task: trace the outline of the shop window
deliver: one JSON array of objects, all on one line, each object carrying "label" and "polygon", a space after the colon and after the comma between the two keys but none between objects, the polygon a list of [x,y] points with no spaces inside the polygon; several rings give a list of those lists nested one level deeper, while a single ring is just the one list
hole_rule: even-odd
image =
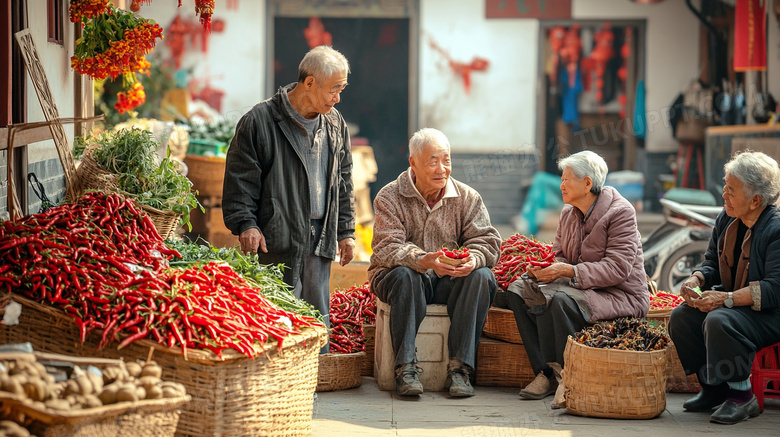
[{"label": "shop window", "polygon": [[64,33],[63,29],[64,25],[64,9],[63,0],[47,0],[47,17],[48,37],[48,41],[57,44],[63,44],[64,37]]}]

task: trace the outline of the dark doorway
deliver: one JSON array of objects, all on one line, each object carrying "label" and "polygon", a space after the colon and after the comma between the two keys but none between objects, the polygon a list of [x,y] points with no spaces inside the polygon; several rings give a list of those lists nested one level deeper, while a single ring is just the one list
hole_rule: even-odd
[{"label": "dark doorway", "polygon": [[[377,180],[372,185],[372,198],[380,188],[393,180],[408,167],[407,148],[409,132],[409,18],[330,18],[322,17],[321,21],[325,30],[332,35],[332,46],[346,56],[350,63],[351,72],[347,89],[342,94],[342,101],[336,106],[347,122],[357,127],[351,134],[354,140],[364,138],[373,149],[378,166]],[[273,80],[274,88],[296,81],[298,64],[309,47],[303,31],[310,25],[310,18],[275,17],[274,22],[274,67]]]}]

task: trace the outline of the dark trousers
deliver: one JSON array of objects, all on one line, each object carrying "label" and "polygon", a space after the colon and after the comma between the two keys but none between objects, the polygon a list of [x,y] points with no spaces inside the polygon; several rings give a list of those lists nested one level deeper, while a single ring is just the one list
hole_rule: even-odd
[{"label": "dark trousers", "polygon": [[[330,292],[329,287],[330,272],[332,260],[330,259],[314,255],[314,245],[319,239],[320,234],[322,231],[322,220],[312,220],[312,239],[313,243],[310,251],[304,258],[302,266],[301,275],[297,280],[294,287],[294,296],[310,304],[324,316],[323,320],[325,324],[329,329]],[[329,353],[329,344],[327,344],[321,349],[321,353]]]},{"label": "dark trousers", "polygon": [[459,359],[465,364],[473,368],[475,364],[478,341],[484,326],[489,308],[497,290],[497,284],[493,273],[487,268],[478,268],[466,277],[454,278],[447,276],[440,278],[433,273],[422,274],[406,267],[396,267],[381,273],[375,280],[373,291],[381,301],[391,305],[390,320],[390,332],[396,366],[412,362],[415,358],[415,339],[421,323],[426,314],[426,304],[446,304],[451,323],[448,338],[450,357]]},{"label": "dark trousers", "polygon": [[507,292],[506,297],[509,308],[513,311],[519,332],[534,373],[538,373],[549,367],[547,363],[554,362],[564,366],[564,352],[568,337],[580,331],[587,323],[575,301],[563,292],[559,292],[553,295],[546,310],[538,315],[530,314],[529,309],[524,300],[517,293]]},{"label": "dark trousers", "polygon": [[763,348],[780,342],[780,309],[761,311],[753,311],[749,307],[721,308],[707,313],[683,304],[672,310],[668,330],[686,374],[696,373],[700,382],[710,385],[718,385],[725,382],[739,382],[749,378],[753,359],[757,351]]}]

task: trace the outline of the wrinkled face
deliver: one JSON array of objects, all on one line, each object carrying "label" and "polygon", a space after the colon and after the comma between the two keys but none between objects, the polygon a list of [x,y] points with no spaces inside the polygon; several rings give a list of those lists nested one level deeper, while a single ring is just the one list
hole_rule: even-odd
[{"label": "wrinkled face", "polygon": [[753,199],[747,196],[743,182],[739,179],[729,174],[724,177],[725,183],[722,196],[724,200],[724,205],[726,213],[729,217],[739,218],[744,217],[752,211],[750,207]]},{"label": "wrinkled face", "polygon": [[569,167],[566,167],[562,172],[560,189],[561,189],[563,202],[567,204],[571,204],[575,203],[579,200],[584,199],[590,191],[591,185],[589,177],[580,178],[575,175]]},{"label": "wrinkled face", "polygon": [[347,73],[337,73],[323,82],[319,83],[315,80],[314,98],[312,104],[316,112],[323,114],[328,113],[340,100],[340,94],[345,89],[348,84],[347,79]]},{"label": "wrinkled face", "polygon": [[448,147],[434,143],[429,143],[424,146],[419,154],[410,157],[410,164],[416,176],[418,189],[421,191],[435,189],[441,189],[445,187],[449,176],[451,172],[451,166],[450,151]]}]

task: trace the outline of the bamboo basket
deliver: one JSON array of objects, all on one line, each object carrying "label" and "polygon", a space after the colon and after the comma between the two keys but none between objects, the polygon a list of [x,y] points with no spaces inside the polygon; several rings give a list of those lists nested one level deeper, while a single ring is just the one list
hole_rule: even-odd
[{"label": "bamboo basket", "polygon": [[524,345],[482,337],[479,343],[477,355],[475,384],[482,386],[491,386],[514,387],[519,388],[524,387],[533,380],[535,376],[525,349]]},{"label": "bamboo basket", "polygon": [[112,173],[100,167],[91,156],[94,148],[87,148],[84,152],[83,156],[76,173],[81,182],[82,190],[96,190],[106,192],[112,192],[118,190],[118,175]]},{"label": "bamboo basket", "polygon": [[[686,375],[681,363],[674,344],[670,341],[668,348],[667,363],[667,376],[666,391],[680,393],[696,393],[700,391],[701,387],[696,374]],[[663,329],[668,336],[667,328],[672,310],[669,309],[660,311],[656,310],[652,310],[648,312],[647,319],[651,326],[657,326]]]},{"label": "bamboo basket", "polygon": [[666,376],[667,350],[653,351],[634,351],[594,348],[576,342],[573,338],[569,337],[564,354],[565,366],[563,377],[565,388],[566,407],[569,413],[585,416],[625,419],[648,419],[656,417],[665,411],[666,404]]},{"label": "bamboo basket", "polygon": [[488,313],[483,331],[483,335],[487,337],[516,344],[524,344],[518,330],[516,321],[512,310],[491,306]]},{"label": "bamboo basket", "polygon": [[181,214],[176,213],[172,211],[164,211],[145,205],[141,205],[143,209],[150,217],[158,232],[163,239],[164,240],[171,238],[175,235],[180,225]]},{"label": "bamboo basket", "polygon": [[314,393],[317,383],[317,368],[319,351],[328,339],[325,327],[320,325],[304,329],[301,335],[292,335],[285,338],[280,350],[275,341],[267,343],[263,348],[260,355],[252,359],[231,350],[224,351],[222,360],[210,352],[190,349],[185,360],[180,349],[169,348],[147,339],[134,342],[121,350],[115,350],[116,342],[104,349],[96,350],[101,335],[96,331],[89,334],[84,344],[80,344],[78,328],[68,315],[59,310],[42,305],[17,295],[12,296],[24,306],[18,325],[12,327],[0,326],[0,344],[29,341],[36,350],[79,356],[92,356],[130,360],[146,360],[150,347],[154,349],[154,359],[163,369],[162,379],[182,383],[192,398],[183,408],[176,432],[176,436],[273,436],[310,435]]},{"label": "bamboo basket", "polygon": [[365,357],[365,352],[355,352],[357,353],[343,354],[331,353],[319,355],[318,376],[316,391],[321,392],[343,390],[358,387],[362,384],[361,367],[363,361]]},{"label": "bamboo basket", "polygon": [[374,373],[375,340],[376,334],[376,325],[363,324],[363,328],[365,344],[365,355],[362,360],[360,372],[361,376],[366,376],[373,377]]},{"label": "bamboo basket", "polygon": [[221,157],[211,157],[187,154],[184,161],[188,168],[187,176],[193,184],[193,188],[198,191],[198,198],[206,198],[215,197],[221,199],[223,190],[226,159]]},{"label": "bamboo basket", "polygon": [[[11,393],[0,391],[0,417],[13,421],[28,428],[35,435],[42,437],[90,437],[94,436],[109,437],[118,437],[128,435],[144,437],[170,437],[174,436],[183,405],[190,400],[190,396],[116,403],[96,408],[60,411],[42,408],[29,403]],[[91,365],[101,368],[116,365],[123,365],[123,361],[95,358],[86,358],[57,354],[37,353],[33,354],[21,353],[2,353],[0,359],[11,360],[17,359],[30,360],[40,359],[69,362],[79,366]]]}]

